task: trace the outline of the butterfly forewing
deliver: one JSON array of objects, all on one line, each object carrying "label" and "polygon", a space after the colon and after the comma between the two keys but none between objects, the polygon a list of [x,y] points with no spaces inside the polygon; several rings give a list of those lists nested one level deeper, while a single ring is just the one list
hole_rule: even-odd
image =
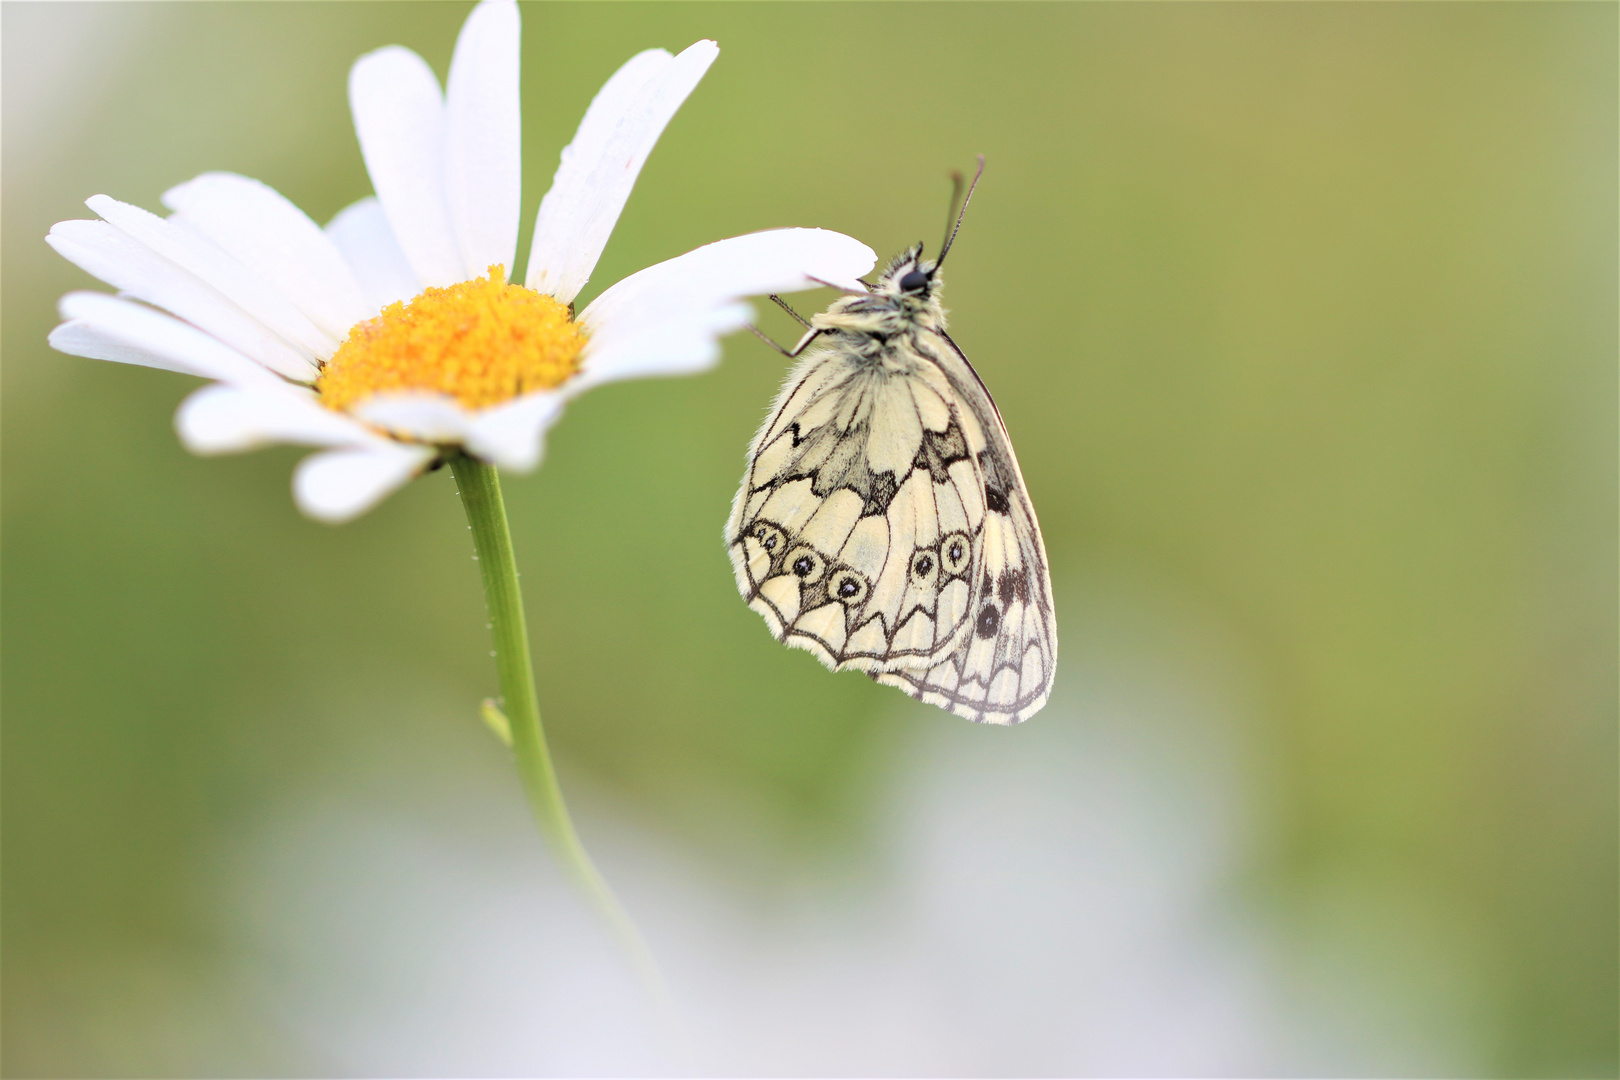
[{"label": "butterfly forewing", "polygon": [[[907,381],[877,374],[841,357],[836,350],[818,350],[803,359],[750,451],[750,463],[727,529],[739,590],[782,642],[807,649],[831,667],[873,671],[929,663],[949,652],[967,631],[974,536],[982,518],[977,465],[950,410],[934,395],[936,407],[924,413]],[[928,428],[928,420],[945,420],[943,431]]]}]

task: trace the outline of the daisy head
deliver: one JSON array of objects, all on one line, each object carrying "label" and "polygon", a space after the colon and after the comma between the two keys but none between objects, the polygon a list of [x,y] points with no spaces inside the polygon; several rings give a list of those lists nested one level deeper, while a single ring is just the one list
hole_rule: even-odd
[{"label": "daisy head", "polygon": [[569,398],[597,384],[631,377],[698,372],[718,361],[718,338],[749,320],[745,296],[835,285],[855,290],[877,259],[869,247],[844,235],[817,229],[779,229],[719,241],[624,278],[576,313],[574,300],[589,279],[654,142],[719,53],[713,41],[699,41],[676,56],[658,48],[633,56],[596,94],[541,203],[521,285],[512,280],[521,212],[518,9],[514,0],[482,0],[460,31],[445,90],[420,56],[397,45],[362,56],[351,72],[348,91],[358,138],[374,191],[321,227],[274,189],[236,174],[208,173],[164,193],[165,218],[100,194],[86,201],[101,219],[60,222],[47,239],[59,253],[120,292],[67,294],[49,343],[63,352],[178,371],[212,380],[184,401],[175,421],[182,441],[197,454],[235,452],[280,441],[320,447],[294,473],[295,501],[309,515],[332,522],[354,517],[449,453],[462,452],[520,472],[540,463],[545,432]]}]

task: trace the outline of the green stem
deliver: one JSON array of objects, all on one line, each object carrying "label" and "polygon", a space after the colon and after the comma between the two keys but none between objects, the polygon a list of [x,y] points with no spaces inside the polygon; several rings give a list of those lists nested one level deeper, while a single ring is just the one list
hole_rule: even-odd
[{"label": "green stem", "polygon": [[459,453],[449,460],[473,535],[491,621],[499,679],[514,754],[533,816],[562,868],[609,927],[661,1008],[667,1008],[668,996],[652,955],[631,919],[595,867],[577,835],[561,793],[541,725],[521,593],[508,523],[496,468]]}]

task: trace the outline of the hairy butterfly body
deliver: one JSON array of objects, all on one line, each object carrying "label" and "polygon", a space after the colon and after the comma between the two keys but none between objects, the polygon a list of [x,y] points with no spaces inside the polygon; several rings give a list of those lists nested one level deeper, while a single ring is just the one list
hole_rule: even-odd
[{"label": "hairy butterfly body", "polygon": [[896,257],[868,292],[845,295],[810,320],[794,368],[750,448],[748,468],[733,505],[726,536],[739,590],[781,642],[810,651],[831,669],[861,669],[877,680],[975,721],[1010,725],[1026,719],[1046,704],[1057,658],[1055,617],[1044,545],[1005,426],[987,388],[946,331],[939,268],[954,236],[952,231],[937,260],[924,260],[920,244]]}]

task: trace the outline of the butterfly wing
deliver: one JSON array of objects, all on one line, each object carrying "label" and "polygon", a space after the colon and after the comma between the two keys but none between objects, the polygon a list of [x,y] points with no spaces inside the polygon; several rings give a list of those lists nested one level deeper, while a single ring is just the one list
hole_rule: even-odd
[{"label": "butterfly wing", "polygon": [[982,477],[982,512],[974,538],[969,607],[970,629],[957,639],[948,655],[934,657],[928,665],[910,664],[871,672],[874,678],[974,721],[1004,724],[1022,722],[1046,704],[1054,675],[1057,646],[1055,616],[1044,544],[1009,437],[993,400],[965,356],[942,331],[927,331],[919,340],[918,353],[935,363],[954,397],[969,449]]},{"label": "butterfly wing", "polygon": [[797,365],[750,449],[749,464],[727,527],[728,546],[740,592],[784,644],[809,650],[832,669],[856,668],[874,674],[898,668],[932,667],[958,647],[969,631],[974,568],[984,516],[984,481],[948,380],[937,365],[919,365],[919,377],[895,377],[836,347],[811,352]]}]

